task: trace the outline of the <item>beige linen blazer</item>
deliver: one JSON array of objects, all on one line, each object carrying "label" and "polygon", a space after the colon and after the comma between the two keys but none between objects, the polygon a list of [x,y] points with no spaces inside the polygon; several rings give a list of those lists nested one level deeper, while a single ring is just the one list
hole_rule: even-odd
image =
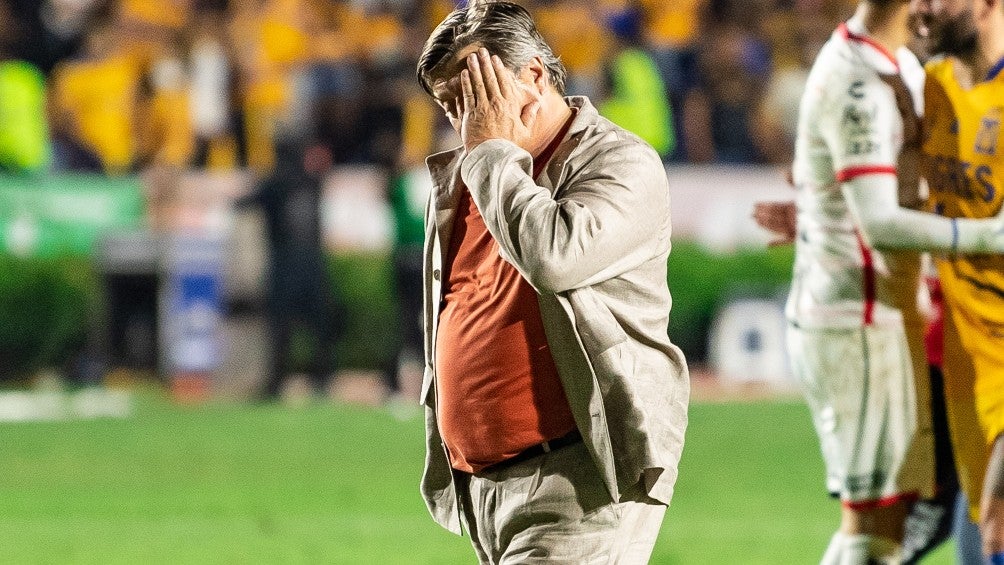
[{"label": "beige linen blazer", "polygon": [[421,491],[436,522],[456,533],[461,533],[459,505],[453,474],[437,424],[435,342],[442,292],[443,265],[462,185],[466,185],[501,253],[537,291],[546,336],[574,418],[613,501],[618,501],[629,488],[640,484],[650,497],[669,505],[684,442],[689,396],[688,370],[682,352],[668,340],[667,329],[671,300],[667,282],[667,262],[670,249],[670,199],[665,169],[655,151],[642,140],[599,115],[587,98],[569,97],[567,102],[578,111],[568,132],[537,181],[531,178],[532,156],[507,140],[489,140],[465,155],[460,149],[434,155],[426,160],[434,182],[427,213],[424,258],[425,374],[420,400],[425,406],[427,453]]}]

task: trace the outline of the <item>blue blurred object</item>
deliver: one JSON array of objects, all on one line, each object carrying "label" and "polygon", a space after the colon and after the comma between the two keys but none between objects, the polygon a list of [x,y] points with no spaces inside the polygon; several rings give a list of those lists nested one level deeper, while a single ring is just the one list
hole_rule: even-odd
[{"label": "blue blurred object", "polygon": [[770,47],[765,41],[752,37],[745,37],[743,41],[743,46],[741,60],[742,65],[749,74],[756,76],[765,77],[769,76],[773,69],[773,65]]},{"label": "blue blurred object", "polygon": [[171,237],[167,243],[167,279],[164,317],[165,321],[168,370],[171,375],[191,373],[210,373],[217,368],[221,360],[220,325],[222,314],[222,288],[223,250],[222,240],[212,237],[187,234]]},{"label": "blue blurred object", "polygon": [[622,41],[632,42],[640,40],[642,29],[642,15],[640,10],[635,7],[627,7],[623,9],[609,13],[606,18],[606,25],[609,31]]},{"label": "blue blurred object", "polygon": [[[964,493],[960,492],[957,498],[953,531],[956,541],[956,557],[958,565],[983,565],[982,544],[982,538],[977,525],[970,520],[969,513],[969,506],[968,501]],[[993,561],[991,556],[991,563],[1000,563],[1004,565],[1004,561]]]}]

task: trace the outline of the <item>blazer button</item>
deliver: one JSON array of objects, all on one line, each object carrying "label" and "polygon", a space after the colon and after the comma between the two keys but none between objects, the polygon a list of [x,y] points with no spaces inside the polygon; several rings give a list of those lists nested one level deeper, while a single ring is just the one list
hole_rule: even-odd
[{"label": "blazer button", "polygon": [[437,281],[441,280],[441,270],[436,268],[433,272],[433,279]]}]

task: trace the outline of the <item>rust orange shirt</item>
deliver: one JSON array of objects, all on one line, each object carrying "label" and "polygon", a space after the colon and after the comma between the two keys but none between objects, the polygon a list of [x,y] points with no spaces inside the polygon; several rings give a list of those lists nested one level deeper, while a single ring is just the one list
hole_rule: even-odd
[{"label": "rust orange shirt", "polygon": [[[439,320],[436,347],[437,386],[440,430],[455,469],[472,473],[516,455],[530,446],[562,436],[574,429],[575,424],[545,336],[536,293],[514,267],[500,257],[498,244],[489,233],[477,208],[465,186],[459,203],[445,265],[444,295]],[[567,130],[567,124],[548,150],[535,160],[535,178]]]}]

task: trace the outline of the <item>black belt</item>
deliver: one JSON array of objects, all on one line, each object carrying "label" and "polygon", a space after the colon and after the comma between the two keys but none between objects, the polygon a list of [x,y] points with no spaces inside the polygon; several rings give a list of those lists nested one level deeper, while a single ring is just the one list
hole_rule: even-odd
[{"label": "black belt", "polygon": [[477,474],[499,471],[510,467],[533,458],[555,450],[575,444],[583,440],[582,436],[578,429],[575,429],[561,437],[534,445],[522,451],[514,456],[499,462],[488,466],[481,470]]}]

